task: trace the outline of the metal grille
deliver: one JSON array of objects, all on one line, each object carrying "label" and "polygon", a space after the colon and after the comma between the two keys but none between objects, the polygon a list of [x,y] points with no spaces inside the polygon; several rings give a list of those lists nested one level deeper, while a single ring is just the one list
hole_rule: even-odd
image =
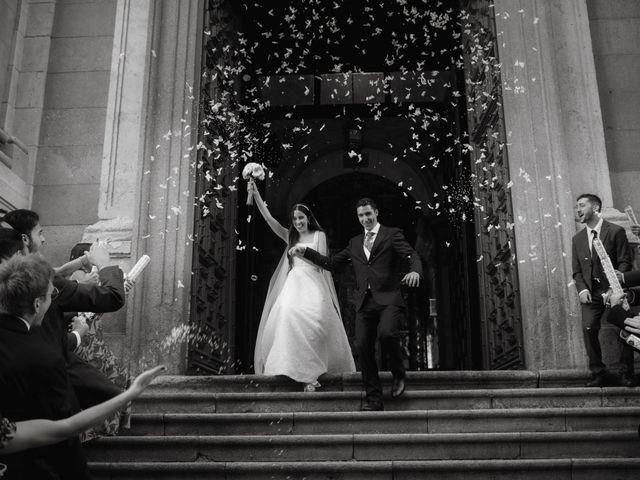
[{"label": "metal grille", "polygon": [[461,7],[469,14],[463,24],[463,48],[465,59],[466,88],[471,151],[471,167],[474,174],[474,192],[482,209],[476,213],[476,223],[479,234],[477,241],[479,282],[485,356],[485,369],[511,369],[524,368],[524,354],[522,346],[522,326],[513,223],[513,212],[509,187],[510,182],[503,113],[500,67],[495,32],[494,12],[488,0],[464,0]]},{"label": "metal grille", "polygon": [[217,40],[215,33],[230,27],[223,22],[224,2],[210,0],[205,7],[200,98],[198,150],[196,169],[196,204],[194,214],[194,245],[190,324],[192,335],[189,344],[187,373],[192,374],[222,374],[234,372],[234,328],[232,320],[235,310],[235,252],[232,233],[228,229],[236,224],[235,212],[236,196],[226,188],[216,188],[217,185],[229,185],[235,171],[223,149],[215,143],[215,139],[225,127],[222,121],[217,120],[212,110],[215,103],[221,100],[219,79],[216,75],[216,66],[223,60],[214,53]]}]

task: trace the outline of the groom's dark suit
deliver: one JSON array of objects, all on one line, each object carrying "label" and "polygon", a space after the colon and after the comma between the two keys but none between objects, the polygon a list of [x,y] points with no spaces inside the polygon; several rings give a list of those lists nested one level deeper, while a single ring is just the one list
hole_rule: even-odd
[{"label": "groom's dark suit", "polygon": [[[589,368],[594,375],[605,371],[605,366],[602,361],[601,347],[599,341],[599,332],[601,321],[605,311],[602,295],[609,287],[602,265],[596,253],[592,253],[589,247],[588,228],[575,234],[572,240],[572,257],[573,277],[578,293],[584,290],[589,290],[592,299],[590,303],[581,304],[583,329],[585,346],[589,360]],[[631,270],[631,255],[625,229],[604,219],[598,236],[611,260],[613,267],[621,272],[625,272]],[[633,351],[624,343],[621,354],[621,372],[633,370]]]},{"label": "groom's dark suit", "polygon": [[375,342],[377,337],[388,351],[390,358],[390,365],[394,378],[404,378],[405,372],[403,363],[404,355],[400,340],[399,326],[404,314],[404,301],[401,294],[401,273],[404,269],[403,262],[408,261],[411,271],[422,275],[422,266],[419,257],[406,240],[399,228],[380,226],[368,259],[364,250],[364,233],[353,237],[346,248],[336,254],[329,257],[321,255],[313,249],[307,248],[304,255],[307,259],[327,270],[336,270],[350,263],[354,266],[357,288],[354,294],[356,310],[356,341],[367,402],[382,402],[382,390],[375,358]]}]

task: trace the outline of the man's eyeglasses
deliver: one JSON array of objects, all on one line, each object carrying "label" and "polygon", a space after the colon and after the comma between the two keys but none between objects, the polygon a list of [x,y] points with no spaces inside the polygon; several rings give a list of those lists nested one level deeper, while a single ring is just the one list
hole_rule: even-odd
[{"label": "man's eyeglasses", "polygon": [[52,301],[56,299],[59,294],[59,290],[55,287],[53,287],[53,289],[50,293],[48,292],[42,295],[41,296],[41,297],[45,297],[48,295],[50,295]]}]

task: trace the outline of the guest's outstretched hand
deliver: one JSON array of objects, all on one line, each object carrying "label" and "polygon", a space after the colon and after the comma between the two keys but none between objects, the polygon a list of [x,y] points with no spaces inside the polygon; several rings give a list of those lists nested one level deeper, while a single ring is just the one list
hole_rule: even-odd
[{"label": "guest's outstretched hand", "polygon": [[404,276],[402,280],[402,283],[410,287],[418,287],[420,282],[420,275],[416,272],[410,272]]},{"label": "guest's outstretched hand", "polygon": [[83,284],[98,285],[100,282],[100,278],[96,267],[94,267],[90,273],[88,273],[80,280],[78,282]]},{"label": "guest's outstretched hand", "polygon": [[610,290],[611,291],[607,293],[605,297],[605,303],[609,303],[612,307],[621,304],[624,298],[626,298],[626,294],[623,292],[618,293],[614,293]]},{"label": "guest's outstretched hand", "polygon": [[636,315],[636,316],[625,319],[624,323],[626,324],[625,330],[631,333],[635,334],[640,335],[640,315]]},{"label": "guest's outstretched hand", "polygon": [[109,253],[104,243],[99,242],[97,239],[91,246],[87,256],[92,265],[95,265],[99,270],[105,266],[109,265]]},{"label": "guest's outstretched hand", "polygon": [[165,365],[160,365],[146,371],[137,376],[129,388],[133,393],[138,394],[142,393],[143,390],[147,388],[153,379],[167,371]]},{"label": "guest's outstretched hand", "polygon": [[125,294],[126,294],[130,293],[133,289],[135,285],[136,281],[128,278],[125,278],[124,282],[124,286]]}]

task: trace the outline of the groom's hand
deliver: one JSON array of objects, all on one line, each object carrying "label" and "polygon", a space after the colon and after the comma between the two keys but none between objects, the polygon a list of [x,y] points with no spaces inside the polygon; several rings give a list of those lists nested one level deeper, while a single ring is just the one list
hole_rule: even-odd
[{"label": "groom's hand", "polygon": [[306,247],[302,246],[294,246],[288,252],[290,256],[304,256],[305,250],[306,252]]},{"label": "groom's hand", "polygon": [[420,282],[420,275],[416,272],[410,272],[404,276],[402,280],[402,283],[410,287],[418,287]]}]

